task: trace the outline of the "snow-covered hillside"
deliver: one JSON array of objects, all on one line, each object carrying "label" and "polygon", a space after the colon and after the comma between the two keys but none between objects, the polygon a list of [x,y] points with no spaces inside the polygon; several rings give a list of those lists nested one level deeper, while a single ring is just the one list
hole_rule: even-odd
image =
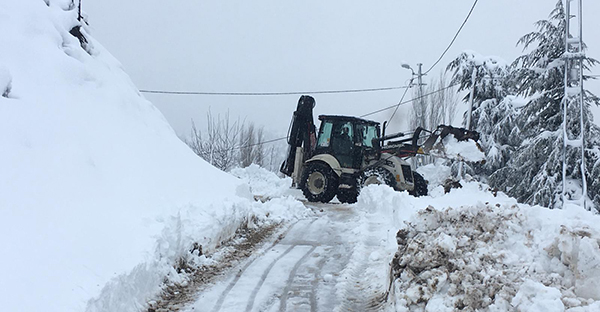
[{"label": "snow-covered hillside", "polygon": [[245,183],[210,166],[194,154],[176,136],[159,111],[141,96],[117,61],[87,33],[85,24],[81,29],[87,41],[86,50],[70,32],[78,23],[76,10],[70,0],[25,0],[0,2],[0,105],[0,221],[0,305],[4,311],[131,311],[144,305],[149,296],[156,294],[164,277],[171,273],[173,261],[186,253],[193,242],[203,245],[203,251],[209,251],[252,216],[267,213],[269,205],[256,206]]}]

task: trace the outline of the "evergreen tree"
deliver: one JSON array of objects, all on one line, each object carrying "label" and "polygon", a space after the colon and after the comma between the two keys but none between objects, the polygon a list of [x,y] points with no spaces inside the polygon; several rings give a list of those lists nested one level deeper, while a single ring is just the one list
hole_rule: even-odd
[{"label": "evergreen tree", "polygon": [[[467,171],[484,179],[498,169],[506,166],[510,154],[519,141],[513,139],[518,137],[518,128],[514,127],[514,119],[517,114],[517,108],[513,107],[514,96],[509,96],[510,89],[507,80],[509,72],[509,67],[505,61],[497,57],[489,56],[485,57],[473,51],[464,51],[455,60],[448,65],[447,70],[453,72],[452,82],[460,85],[459,91],[471,91],[474,77],[475,81],[472,118],[470,128],[479,132],[481,136],[480,143],[487,156],[486,164],[480,165],[468,166]],[[463,124],[467,124],[467,112],[464,117]],[[468,102],[470,94],[466,94],[464,101]],[[475,77],[471,76],[475,73]]]},{"label": "evergreen tree", "polygon": [[[512,131],[514,136],[510,139],[522,142],[511,154],[508,166],[495,171],[489,178],[490,184],[505,190],[520,201],[532,204],[538,204],[552,208],[561,206],[563,138],[562,124],[563,120],[562,103],[564,97],[565,37],[565,13],[562,1],[558,1],[548,20],[542,20],[535,23],[537,30],[522,37],[519,42],[525,50],[531,48],[530,52],[519,57],[512,64],[510,84],[517,94],[528,97],[530,101],[522,109],[514,121],[518,131]],[[599,129],[592,121],[592,115],[589,109],[590,105],[600,103],[598,97],[586,91],[584,110],[584,122],[586,130],[586,176],[588,183],[588,194],[598,208],[600,205],[600,182],[598,178],[600,172]],[[567,173],[569,181],[574,185],[569,191],[573,195],[581,191],[581,185],[576,183],[582,177],[578,166],[580,155],[575,148],[566,155]],[[578,121],[567,124],[568,130],[572,135],[579,135]],[[588,70],[598,62],[590,58],[584,58],[584,69]],[[578,120],[579,109],[574,110],[571,116]]]}]

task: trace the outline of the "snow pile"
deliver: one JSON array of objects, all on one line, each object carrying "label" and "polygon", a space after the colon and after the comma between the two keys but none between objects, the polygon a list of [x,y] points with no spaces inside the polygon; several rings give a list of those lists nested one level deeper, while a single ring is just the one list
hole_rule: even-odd
[{"label": "snow pile", "polygon": [[[0,263],[0,302],[4,311],[137,311],[144,308],[148,299],[159,293],[165,277],[176,282],[175,262],[191,253],[196,245],[201,245],[205,254],[209,253],[224,240],[232,236],[236,229],[249,223],[276,222],[304,213],[296,202],[288,198],[265,204],[256,203],[243,181],[212,167],[195,155],[179,140],[158,110],[141,96],[117,61],[90,36],[87,27],[77,20],[77,11],[71,0],[49,0],[45,1],[5,1],[0,4],[0,105],[0,190],[0,243],[3,253]],[[82,42],[70,32],[82,34]],[[199,262],[203,255],[196,251]]]},{"label": "snow pile", "polygon": [[[537,206],[522,205],[501,193],[493,194],[486,185],[461,181],[463,187],[444,194],[440,186],[430,185],[432,196],[417,198],[380,186],[370,186],[362,190],[358,204],[376,214],[386,215],[390,229],[397,231],[397,249],[392,261],[393,288],[390,297],[396,311],[454,311],[458,309],[470,311],[597,311],[600,307],[600,216],[581,210],[551,210]],[[440,175],[446,175],[448,171],[441,167]],[[432,167],[424,171],[433,175]]]},{"label": "snow pile", "polygon": [[[417,168],[417,172],[422,175],[424,179],[428,182],[429,194],[433,196],[439,195],[440,196],[443,194],[443,189],[436,189],[435,186],[443,185],[452,176],[451,167],[442,164],[442,162],[446,160],[440,159],[440,163],[436,164],[428,164]],[[438,194],[431,194],[432,191],[441,191],[442,193]]]},{"label": "snow pile", "polygon": [[245,168],[235,168],[230,171],[230,173],[246,182],[250,186],[250,190],[253,195],[262,198],[271,198],[280,197],[288,194],[293,181],[288,177],[280,178],[274,173],[255,164],[252,164]]},{"label": "snow pile", "polygon": [[449,135],[443,140],[443,144],[445,151],[446,155],[451,156],[452,159],[456,159],[471,162],[479,162],[485,160],[485,155],[480,148],[476,142],[472,140],[463,141],[459,141],[453,136]]}]

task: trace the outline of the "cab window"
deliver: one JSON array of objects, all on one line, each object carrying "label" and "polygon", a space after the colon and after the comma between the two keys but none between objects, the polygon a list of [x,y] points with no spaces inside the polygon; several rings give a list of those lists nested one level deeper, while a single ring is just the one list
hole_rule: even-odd
[{"label": "cab window", "polygon": [[332,133],[333,124],[330,122],[324,122],[321,126],[317,144],[318,147],[329,147],[330,145],[331,131]]}]

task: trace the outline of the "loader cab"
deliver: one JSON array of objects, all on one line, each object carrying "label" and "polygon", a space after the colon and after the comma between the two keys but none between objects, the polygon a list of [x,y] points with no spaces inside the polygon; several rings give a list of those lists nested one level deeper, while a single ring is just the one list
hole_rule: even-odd
[{"label": "loader cab", "polygon": [[380,132],[379,123],[354,117],[340,116],[320,115],[319,119],[321,123],[317,138],[317,142],[314,154],[329,154],[335,157],[343,168],[349,168],[360,169],[366,152],[373,148],[373,138],[379,138]]}]

